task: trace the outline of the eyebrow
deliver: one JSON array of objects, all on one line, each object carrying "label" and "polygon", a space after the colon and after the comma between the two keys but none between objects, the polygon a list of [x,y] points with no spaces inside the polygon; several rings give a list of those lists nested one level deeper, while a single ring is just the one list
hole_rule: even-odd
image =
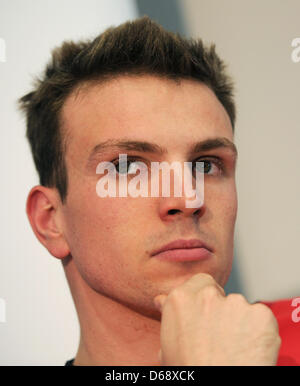
[{"label": "eyebrow", "polygon": [[[125,139],[121,140],[108,140],[104,142],[97,144],[92,151],[88,159],[88,163],[92,161],[94,157],[107,151],[120,150],[125,151],[129,151],[146,152],[161,155],[168,153],[167,149],[157,144],[144,141],[137,141]],[[195,143],[191,148],[190,153],[191,154],[222,148],[229,150],[237,157],[237,149],[234,143],[227,138],[223,137],[218,137],[214,138],[208,139]]]},{"label": "eyebrow", "polygon": [[238,153],[236,145],[226,137],[218,137],[216,138],[208,139],[197,143],[193,146],[192,151],[192,153],[197,153],[197,152],[213,150],[219,148],[224,148],[230,150],[237,157]]}]

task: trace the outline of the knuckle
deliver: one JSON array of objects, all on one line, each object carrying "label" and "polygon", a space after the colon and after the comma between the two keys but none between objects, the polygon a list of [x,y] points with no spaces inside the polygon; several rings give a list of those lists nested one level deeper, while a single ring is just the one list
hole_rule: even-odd
[{"label": "knuckle", "polygon": [[195,275],[195,277],[204,281],[208,284],[206,285],[213,284],[215,283],[215,280],[210,274],[206,273],[199,273]]},{"label": "knuckle", "polygon": [[255,309],[256,313],[260,316],[261,319],[267,320],[271,320],[275,319],[275,318],[270,308],[265,305],[261,303],[256,303],[252,305],[253,309]]},{"label": "knuckle", "polygon": [[279,330],[278,324],[276,319],[273,313],[269,307],[261,303],[257,303],[251,306],[256,310],[256,317],[259,318],[261,326],[265,326],[269,331],[279,336],[278,334]]},{"label": "knuckle", "polygon": [[229,302],[243,304],[248,304],[247,300],[246,299],[242,294],[238,293],[232,293],[228,295],[227,298]]},{"label": "knuckle", "polygon": [[203,297],[206,299],[212,299],[220,295],[220,291],[219,290],[215,284],[209,284],[211,285],[206,285],[202,290],[198,292],[198,296]]}]

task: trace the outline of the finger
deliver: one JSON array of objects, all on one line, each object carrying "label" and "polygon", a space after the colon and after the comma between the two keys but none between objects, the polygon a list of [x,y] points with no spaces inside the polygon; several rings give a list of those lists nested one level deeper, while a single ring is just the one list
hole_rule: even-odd
[{"label": "finger", "polygon": [[224,290],[215,280],[211,275],[204,273],[200,273],[193,276],[178,287],[186,288],[187,289],[188,288],[195,293],[197,293],[207,286],[213,286],[217,288],[219,293],[223,296],[225,297],[226,295]]}]

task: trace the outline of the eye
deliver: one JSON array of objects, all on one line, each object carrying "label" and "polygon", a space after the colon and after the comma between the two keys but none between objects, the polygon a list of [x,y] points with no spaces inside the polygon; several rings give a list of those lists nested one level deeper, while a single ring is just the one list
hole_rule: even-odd
[{"label": "eye", "polygon": [[211,175],[218,175],[223,173],[224,171],[224,165],[220,158],[201,158],[196,160],[194,165],[193,166],[193,171],[197,170],[204,173],[204,174]]},{"label": "eye", "polygon": [[135,175],[137,167],[139,170],[141,164],[141,160],[138,158],[129,158],[128,156],[127,161],[128,162],[119,162],[119,158],[111,162],[115,165],[117,173],[120,175],[133,174]]}]

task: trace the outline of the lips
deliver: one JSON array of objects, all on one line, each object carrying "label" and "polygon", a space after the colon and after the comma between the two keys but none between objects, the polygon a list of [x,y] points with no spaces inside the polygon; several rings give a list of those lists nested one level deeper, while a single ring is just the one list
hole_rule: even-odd
[{"label": "lips", "polygon": [[167,244],[151,253],[151,256],[162,260],[171,261],[175,261],[179,262],[182,261],[196,261],[203,260],[209,258],[212,254],[212,249],[206,244],[200,240],[196,239],[184,240],[180,239]]}]

